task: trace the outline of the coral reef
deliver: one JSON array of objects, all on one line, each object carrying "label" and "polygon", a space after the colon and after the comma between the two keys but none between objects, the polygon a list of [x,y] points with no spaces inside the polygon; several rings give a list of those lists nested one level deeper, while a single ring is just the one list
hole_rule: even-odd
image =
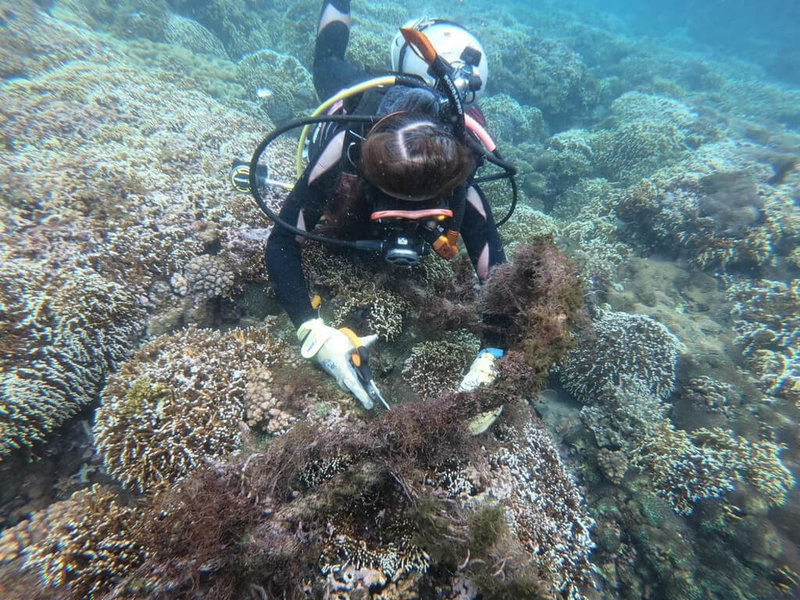
[{"label": "coral reef", "polygon": [[755,375],[763,391],[767,394],[789,399],[800,406],[800,279],[787,282],[764,280],[744,280],[733,283],[728,290],[729,299],[733,302],[732,314],[734,327],[738,335],[735,341],[741,348],[745,366]]},{"label": "coral reef", "polygon": [[538,237],[551,235],[555,236],[558,230],[558,226],[553,218],[539,211],[524,205],[518,205],[511,217],[499,230],[506,253],[512,253],[518,244],[526,244]]},{"label": "coral reef", "polygon": [[554,582],[555,588],[569,598],[580,597],[577,587],[584,583],[588,573],[588,553],[594,545],[588,534],[594,522],[585,512],[582,499],[571,477],[564,468],[552,439],[540,423],[530,422],[515,431],[501,432],[506,437],[504,446],[488,459],[492,469],[492,493],[508,506],[513,517],[510,528],[516,532],[525,548],[536,557],[537,566],[542,572],[542,580]]},{"label": "coral reef", "polygon": [[532,165],[541,175],[545,180],[544,199],[545,209],[550,210],[570,187],[576,184],[584,178],[592,175],[594,170],[594,152],[593,141],[594,135],[585,129],[571,129],[556,134],[548,139],[543,152],[538,153]]},{"label": "coral reef", "polygon": [[102,393],[93,428],[96,446],[109,473],[126,486],[145,490],[178,480],[207,459],[230,453],[237,448],[241,438],[241,424],[245,417],[244,401],[250,379],[282,359],[286,348],[271,336],[267,328],[232,330],[226,333],[190,328],[169,336],[162,336],[146,343],[138,353],[110,377]]},{"label": "coral reef", "polygon": [[139,566],[145,557],[145,551],[137,545],[131,533],[137,516],[135,509],[125,506],[112,492],[98,485],[77,492],[67,500],[55,503],[31,515],[30,519],[4,531],[0,539],[0,562],[22,559],[21,570],[38,574],[43,590],[58,589],[58,598],[77,599],[97,597],[107,589],[109,584]]},{"label": "coral reef", "polygon": [[599,100],[599,85],[578,54],[559,41],[534,37],[523,29],[501,28],[497,31],[487,30],[483,40],[487,50],[493,58],[492,69],[492,84],[495,89],[513,96],[519,103],[536,107],[541,110],[547,123],[555,129],[563,129],[579,115],[589,112]]},{"label": "coral reef", "polygon": [[237,78],[252,98],[256,98],[258,90],[267,89],[270,93],[266,106],[267,113],[272,120],[278,122],[296,118],[303,110],[313,108],[317,102],[316,94],[311,75],[293,56],[264,48],[243,57],[239,62],[237,68]]},{"label": "coral reef", "polygon": [[487,120],[488,128],[492,136],[501,144],[515,144],[521,142],[527,142],[542,141],[544,136],[544,124],[541,110],[532,106],[522,106],[513,98],[506,94],[497,94],[485,98],[481,98],[480,107]]},{"label": "coral reef", "polygon": [[653,483],[658,493],[665,496],[680,514],[690,514],[696,501],[703,498],[717,498],[726,492],[736,489],[738,482],[747,482],[760,492],[773,505],[778,506],[784,503],[789,492],[795,486],[795,479],[779,458],[780,446],[770,441],[752,441],[734,435],[732,431],[718,428],[707,429],[701,428],[691,432],[675,429],[666,418],[654,424],[633,455],[632,464],[646,469],[653,477]]},{"label": "coral reef", "polygon": [[688,159],[673,167],[666,167],[620,193],[616,201],[616,213],[627,225],[624,233],[641,246],[674,254],[685,254],[695,268],[763,268],[772,265],[784,255],[789,255],[797,245],[800,219],[794,206],[788,186],[774,185],[775,171],[767,159],[759,155],[755,147],[726,141],[706,144],[697,149]]},{"label": "coral reef", "polygon": [[131,352],[144,325],[144,312],[134,298],[119,285],[108,281],[90,269],[76,265],[43,264],[23,259],[3,258],[0,268],[0,361],[2,376],[0,387],[0,458],[14,449],[40,442],[55,428],[95,398],[107,375]]},{"label": "coral reef", "polygon": [[664,399],[670,395],[674,387],[680,342],[665,326],[647,316],[604,310],[599,313],[590,331],[584,332],[575,349],[570,351],[559,370],[562,384],[583,403],[591,404],[607,385],[619,385],[622,377],[632,377],[640,380],[659,398]]},{"label": "coral reef", "polygon": [[480,339],[465,331],[460,332],[452,332],[438,340],[422,342],[413,346],[409,355],[404,362],[402,373],[404,379],[421,400],[429,400],[437,397],[445,391],[457,389],[462,378],[480,348]]},{"label": "coral reef", "polygon": [[668,500],[678,514],[692,514],[696,502],[701,499],[718,498],[738,488],[741,483],[749,484],[774,506],[782,506],[795,483],[794,477],[778,457],[783,446],[769,440],[752,441],[723,428],[700,428],[690,431],[676,428],[667,416],[667,406],[644,381],[629,374],[622,377],[619,384],[607,386],[592,404],[581,409],[581,419],[593,433],[600,450],[597,455],[597,461],[603,472],[611,481],[620,482],[629,465],[642,470],[655,491]]},{"label": "coral reef", "polygon": [[165,41],[182,47],[193,52],[207,54],[227,59],[227,54],[220,40],[207,29],[192,19],[173,14],[171,14],[166,22],[164,32]]},{"label": "coral reef", "polygon": [[681,395],[696,407],[712,412],[720,413],[728,417],[733,416],[734,410],[740,399],[740,394],[734,386],[705,375],[701,375],[690,379],[683,387]]},{"label": "coral reef", "polygon": [[[340,255],[329,253],[322,245],[309,243],[303,250],[303,265],[311,289],[331,296],[331,303],[323,302],[322,312],[326,317],[330,315],[331,324],[338,326],[348,325],[355,328],[359,334],[374,333],[387,342],[393,340],[403,331],[404,319],[411,307],[407,301],[393,290],[396,286],[388,284],[393,274],[360,262],[357,256],[350,260]],[[362,331],[365,324],[367,331]]]},{"label": "coral reef", "polygon": [[569,189],[564,200],[554,207],[554,214],[563,225],[559,228],[558,244],[578,268],[585,283],[587,305],[600,305],[614,282],[618,267],[630,259],[633,253],[631,248],[620,240],[617,218],[609,201],[611,193],[609,183],[603,179],[585,179]]}]

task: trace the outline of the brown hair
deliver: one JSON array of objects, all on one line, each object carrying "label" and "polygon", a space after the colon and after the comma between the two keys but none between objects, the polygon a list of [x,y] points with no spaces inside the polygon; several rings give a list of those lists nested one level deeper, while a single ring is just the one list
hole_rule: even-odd
[{"label": "brown hair", "polygon": [[450,133],[428,119],[405,112],[389,114],[372,128],[361,148],[361,173],[366,180],[388,194],[406,200],[425,200],[448,194],[459,185],[465,182],[473,167],[470,151]]}]

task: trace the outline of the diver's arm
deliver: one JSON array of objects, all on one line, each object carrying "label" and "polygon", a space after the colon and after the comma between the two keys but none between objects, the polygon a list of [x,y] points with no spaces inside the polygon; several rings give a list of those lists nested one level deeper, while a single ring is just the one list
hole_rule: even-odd
[{"label": "diver's arm", "polygon": [[461,234],[472,263],[481,282],[485,281],[491,268],[506,261],[502,243],[488,203],[482,191],[475,183],[467,189],[465,213],[461,228]]},{"label": "diver's arm", "polygon": [[[266,245],[266,269],[279,303],[284,309],[296,327],[318,315],[311,305],[306,281],[301,262],[301,245],[294,233],[275,223]],[[320,207],[324,202],[321,192],[308,184],[307,172],[297,183],[285,201],[279,215],[281,220],[305,230],[313,229],[321,215]]]},{"label": "diver's arm", "polygon": [[[467,190],[465,213],[461,229],[462,238],[481,283],[485,281],[493,267],[506,262],[503,246],[488,203],[482,191],[477,185],[473,184]],[[482,348],[506,349],[506,333],[509,323],[505,315],[484,314],[482,318],[484,325],[484,332],[482,338]]]}]

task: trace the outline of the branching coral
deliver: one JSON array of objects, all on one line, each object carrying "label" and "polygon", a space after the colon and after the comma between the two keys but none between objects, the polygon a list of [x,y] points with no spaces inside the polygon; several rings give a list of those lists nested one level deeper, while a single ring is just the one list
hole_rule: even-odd
[{"label": "branching coral", "polygon": [[736,343],[740,345],[746,366],[754,373],[765,393],[790,399],[800,406],[800,280],[795,279],[789,282],[763,280],[759,281],[746,280],[732,284],[728,291],[729,297],[734,304],[732,313],[737,334]]},{"label": "branching coral", "polygon": [[340,326],[344,324],[359,326],[359,321],[364,321],[369,331],[363,332],[359,330],[359,334],[374,333],[386,341],[394,340],[403,331],[404,317],[410,309],[409,303],[396,293],[387,288],[386,283],[390,276],[385,272],[379,272],[338,255],[329,254],[317,244],[310,244],[304,249],[303,263],[311,288],[317,290],[324,291],[332,295],[332,307],[323,302],[322,313],[331,316],[331,323]]},{"label": "branching coral", "polygon": [[0,387],[0,457],[17,448],[43,440],[48,433],[94,399],[108,373],[130,353],[144,324],[144,314],[138,303],[120,285],[107,281],[92,270],[72,265],[50,265],[19,259],[4,259],[0,267],[0,361],[2,376]]},{"label": "branching coral", "polygon": [[682,389],[682,395],[696,407],[713,412],[721,413],[729,417],[733,416],[734,409],[740,399],[740,395],[735,386],[704,375],[692,378]]},{"label": "branching coral", "polygon": [[728,142],[705,144],[679,165],[661,169],[645,180],[621,192],[616,199],[616,213],[626,224],[624,232],[646,248],[658,248],[671,253],[685,252],[693,266],[699,268],[762,267],[774,264],[778,257],[790,254],[797,244],[799,219],[787,186],[773,185],[774,169],[765,158],[759,156],[754,147]]},{"label": "branching coral", "polygon": [[499,451],[488,459],[492,469],[492,490],[509,509],[512,515],[512,528],[529,552],[535,556],[535,561],[542,574],[542,579],[553,583],[554,587],[571,598],[579,596],[579,586],[585,582],[589,572],[588,555],[594,544],[588,535],[594,521],[587,515],[580,492],[563,465],[553,441],[541,423],[532,421],[515,431],[506,431],[507,441]]},{"label": "branching coral", "polygon": [[456,389],[464,374],[480,348],[480,341],[473,335],[463,331],[448,335],[440,340],[421,342],[413,347],[403,366],[403,378],[421,399],[428,400],[441,395],[444,391]]},{"label": "branching coral", "polygon": [[124,506],[113,493],[98,486],[75,492],[70,499],[53,504],[46,509],[32,514],[29,519],[4,532],[0,540],[0,547],[17,549],[16,554],[24,558],[23,571],[40,574],[42,587],[58,589],[59,598],[74,600],[95,597],[107,589],[109,582],[116,580],[139,566],[145,557],[145,551],[136,544],[130,532],[137,516],[135,509]]},{"label": "branching coral", "polygon": [[177,44],[191,51],[227,58],[227,54],[220,40],[207,29],[195,21],[191,19],[174,14],[170,14],[164,26],[164,40],[171,44]]},{"label": "branching coral", "polygon": [[481,100],[481,110],[486,117],[490,132],[500,142],[511,144],[526,142],[540,141],[543,137],[544,125],[542,114],[540,110],[531,106],[522,106],[511,96],[500,93]]},{"label": "branching coral", "polygon": [[663,399],[670,395],[674,387],[680,342],[666,327],[650,317],[611,311],[601,311],[590,332],[585,331],[576,348],[570,352],[560,368],[561,379],[567,389],[584,403],[591,404],[594,398],[608,385],[618,385],[624,376],[639,379],[658,397]]},{"label": "branching coral", "polygon": [[489,29],[485,33],[484,40],[487,50],[493,58],[492,78],[495,89],[514,95],[520,103],[538,107],[542,112],[547,122],[560,129],[596,104],[599,98],[599,86],[597,80],[589,71],[580,56],[558,40],[537,38],[528,34],[524,29],[503,27],[497,30],[503,34],[500,38]]},{"label": "branching coral", "polygon": [[256,97],[257,91],[264,88],[271,92],[266,108],[271,118],[276,121],[294,118],[303,110],[310,108],[315,104],[316,94],[311,75],[294,56],[273,51],[265,47],[242,58],[237,67],[237,77],[239,81],[252,97]]},{"label": "branching coral", "polygon": [[658,493],[667,497],[679,513],[690,514],[696,501],[703,498],[715,498],[736,488],[737,481],[747,481],[762,493],[775,506],[784,504],[788,493],[795,485],[794,477],[779,459],[780,446],[768,441],[753,442],[734,435],[732,431],[715,428],[709,429],[701,428],[690,433],[683,430],[675,429],[666,418],[652,424],[648,434],[637,448],[633,456],[633,464],[645,468],[654,478],[654,485]]},{"label": "branching coral", "polygon": [[284,346],[272,338],[266,328],[235,330],[224,333],[190,328],[173,335],[159,337],[149,342],[109,380],[102,394],[93,429],[97,448],[109,473],[125,485],[143,490],[178,480],[207,459],[232,452],[240,441],[241,423],[244,419],[244,402],[249,379],[283,358]]},{"label": "branching coral", "polygon": [[517,248],[510,263],[495,267],[485,285],[483,301],[485,313],[499,322],[506,321],[509,346],[522,349],[537,378],[544,378],[555,363],[562,359],[570,344],[569,335],[570,327],[581,317],[582,299],[583,294],[581,284],[574,268],[549,237],[541,237]]}]

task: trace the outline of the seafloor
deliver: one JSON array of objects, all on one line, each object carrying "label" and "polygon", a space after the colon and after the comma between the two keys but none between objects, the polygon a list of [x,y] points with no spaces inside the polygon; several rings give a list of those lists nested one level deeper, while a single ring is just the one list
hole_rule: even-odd
[{"label": "seafloor", "polygon": [[[780,599],[800,596],[800,497],[795,486],[800,446],[800,96],[791,57],[755,42],[751,58],[697,42],[688,26],[657,35],[580,3],[533,3],[528,7],[480,2],[354,2],[349,58],[378,72],[388,67],[388,44],[398,25],[419,14],[445,15],[478,31],[490,60],[490,79],[481,106],[505,156],[519,167],[520,205],[500,231],[510,260],[479,290],[467,261],[428,258],[415,270],[393,271],[309,245],[304,260],[312,292],[320,294],[325,321],[380,336],[372,355],[373,372],[393,410],[367,412],[299,356],[293,331],[274,299],[263,266],[263,247],[272,225],[227,179],[232,160],[247,157],[274,124],[308,113],[318,104],[309,69],[319,1],[23,0],[0,5],[0,202],[0,365],[0,598],[401,598]],[[478,349],[482,311],[508,322],[509,349],[496,383],[474,393],[452,393]],[[295,143],[283,138],[267,151],[272,178],[293,180]],[[496,183],[485,187],[499,216],[508,208],[508,188]],[[277,188],[267,200],[277,209],[282,197]]]}]

